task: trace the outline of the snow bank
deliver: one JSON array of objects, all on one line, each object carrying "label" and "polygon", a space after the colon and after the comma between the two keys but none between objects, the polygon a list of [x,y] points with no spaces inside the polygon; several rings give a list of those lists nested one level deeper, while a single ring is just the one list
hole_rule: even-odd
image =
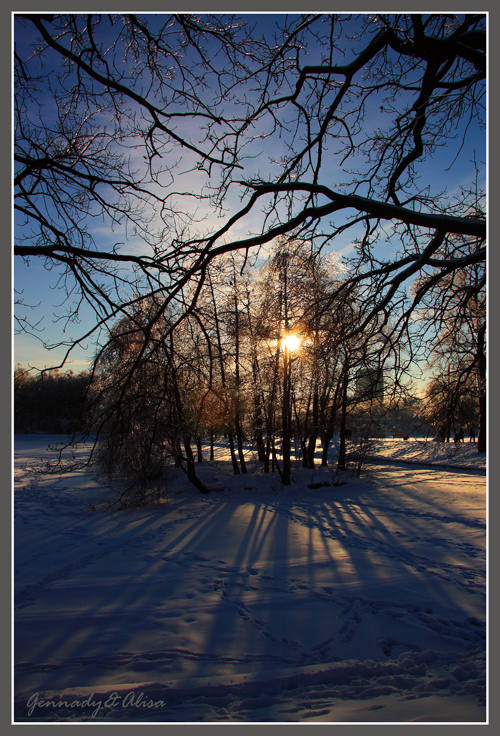
[{"label": "snow bank", "polygon": [[[15,617],[14,718],[16,722],[354,722],[486,722],[485,527],[485,477],[481,472],[372,462],[361,480],[320,467],[311,472],[295,467],[292,485],[284,490],[276,474],[264,476],[249,451],[249,475],[233,476],[221,446],[216,463],[199,465],[200,474],[219,491],[201,496],[172,472],[165,503],[151,508],[90,514],[88,505],[103,502],[110,493],[82,471],[54,477],[43,473],[47,437],[15,437]],[[392,448],[399,463],[402,449]]]},{"label": "snow bank", "polygon": [[477,452],[477,443],[465,442],[461,443],[432,441],[421,438],[410,438],[406,441],[393,439],[381,440],[371,440],[367,453],[369,458],[393,461],[435,465],[443,467],[486,470],[486,454]]}]

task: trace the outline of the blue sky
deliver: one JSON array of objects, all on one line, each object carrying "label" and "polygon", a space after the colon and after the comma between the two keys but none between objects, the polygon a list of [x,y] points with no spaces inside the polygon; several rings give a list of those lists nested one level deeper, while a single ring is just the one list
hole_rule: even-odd
[{"label": "blue sky", "polygon": [[[27,310],[26,314],[38,327],[41,340],[26,334],[17,335],[14,340],[14,361],[42,368],[56,365],[60,362],[65,352],[64,348],[46,349],[42,343],[54,344],[61,341],[68,342],[81,336],[95,320],[92,310],[85,306],[80,310],[80,324],[68,324],[63,332],[64,320],[58,319],[61,314],[62,291],[57,286],[57,274],[46,270],[39,259],[31,258],[28,266],[16,257],[14,267],[14,279],[15,289],[26,303],[34,306],[33,310]],[[473,174],[470,148],[462,150],[454,162],[458,141],[444,149],[440,149],[432,158],[428,158],[420,167],[424,179],[432,182],[433,188],[447,185],[450,196],[457,193],[461,185],[468,185]],[[126,233],[118,228],[112,233],[106,225],[95,221],[89,225],[101,250],[110,247],[117,242],[126,242],[126,250],[130,252],[144,247],[139,239],[127,239]],[[274,137],[259,142],[263,152],[261,157],[252,161],[246,175],[266,164],[266,156],[270,153],[277,157],[285,150],[285,140]],[[79,347],[74,350],[67,366],[76,372],[86,367],[94,349],[92,343],[88,342],[85,350]],[[470,132],[476,146],[478,160],[483,163],[486,159],[486,137],[473,120]],[[242,238],[256,229],[261,218],[255,215],[237,226],[231,237]],[[213,210],[201,207],[199,230],[216,228],[216,219]],[[202,176],[198,171],[182,176],[183,188],[194,191],[200,186]],[[353,234],[348,232],[335,242],[334,249],[347,255],[351,246]],[[265,16],[252,16],[259,28],[271,29],[278,16],[272,14]],[[228,201],[230,215],[240,206],[237,187],[233,187],[231,196]],[[380,254],[384,257],[390,257],[397,248],[397,243],[381,244]],[[374,127],[382,116],[378,105],[374,105],[369,119]],[[336,170],[333,164],[330,187],[343,178],[344,172]],[[454,161],[452,177],[446,170]],[[307,63],[314,63],[320,60],[311,56]],[[483,169],[481,185],[485,185]],[[175,187],[180,187],[180,183],[176,180]]]}]

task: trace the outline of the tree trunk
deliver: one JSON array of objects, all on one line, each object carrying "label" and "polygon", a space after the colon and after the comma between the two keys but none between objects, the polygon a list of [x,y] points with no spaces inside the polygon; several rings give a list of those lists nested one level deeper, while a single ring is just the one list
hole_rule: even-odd
[{"label": "tree trunk", "polygon": [[277,457],[275,443],[273,438],[271,445],[272,459],[272,471],[274,472],[275,469],[277,469],[279,475],[281,480],[285,486],[285,484],[283,478],[283,473],[281,469],[280,468],[279,463]]},{"label": "tree trunk", "polygon": [[264,473],[270,473],[270,467],[271,447],[272,427],[271,422],[267,421],[267,433],[265,454],[264,461]]},{"label": "tree trunk", "polygon": [[264,463],[266,456],[266,450],[263,435],[262,426],[256,430],[255,436],[254,434],[257,447],[258,458],[259,462]]},{"label": "tree trunk", "polygon": [[234,298],[234,306],[235,328],[234,332],[235,338],[235,380],[237,396],[237,402],[235,416],[235,427],[239,459],[241,466],[241,473],[247,474],[246,464],[243,449],[243,433],[240,420],[240,388],[241,384],[240,375],[240,338],[239,307],[237,283],[237,278],[233,260]]},{"label": "tree trunk", "polygon": [[197,475],[195,468],[195,461],[190,442],[190,439],[187,435],[184,439],[184,445],[186,454],[187,476],[189,481],[202,493],[209,493],[208,489]]},{"label": "tree trunk", "polygon": [[334,428],[338,407],[337,403],[338,401],[338,397],[343,385],[343,373],[338,378],[328,418],[326,429],[323,440],[322,461],[322,466],[328,466],[328,455],[329,445],[334,435]]},{"label": "tree trunk", "polygon": [[347,398],[348,374],[348,369],[346,364],[343,371],[342,394],[341,416],[340,431],[340,441],[339,454],[337,466],[337,470],[346,470],[346,440],[345,436],[346,432]]},{"label": "tree trunk", "polygon": [[[258,456],[259,462],[265,462],[265,446],[263,436],[263,418],[260,391],[255,391],[253,402],[254,404],[254,437],[257,447]],[[256,384],[258,376],[256,363],[254,362],[252,367],[254,382]]]},{"label": "tree trunk", "polygon": [[309,435],[309,439],[307,451],[307,466],[310,470],[314,468],[314,460],[319,429],[319,397],[317,383],[314,388],[313,398],[312,427]]},{"label": "tree trunk", "polygon": [[283,467],[281,475],[283,484],[290,485],[291,481],[291,433],[290,410],[290,352],[286,345],[284,345],[284,367],[283,390],[282,419],[282,459]]},{"label": "tree trunk", "polygon": [[331,441],[333,437],[333,433],[331,434],[327,434],[323,435],[322,440],[322,448],[321,465],[327,468],[328,464],[328,458],[329,446]]},{"label": "tree trunk", "polygon": [[240,470],[238,464],[235,452],[234,444],[234,440],[231,432],[229,432],[228,435],[229,444],[232,464],[233,468],[233,474],[240,474]]},{"label": "tree trunk", "polygon": [[302,467],[307,468],[307,447],[306,438],[302,436],[300,438],[300,442],[302,461]]},{"label": "tree trunk", "polygon": [[309,391],[308,395],[306,408],[305,412],[303,425],[300,437],[301,446],[302,462],[302,467],[307,468],[308,466],[307,436],[308,431],[309,419],[311,400],[311,394]]},{"label": "tree trunk", "polygon": [[175,450],[174,451],[174,464],[176,468],[180,468],[182,464],[182,450],[180,442],[177,440],[175,440],[174,445]]},{"label": "tree trunk", "polygon": [[242,427],[241,427],[239,419],[239,412],[236,417],[236,434],[238,454],[241,466],[241,473],[246,474],[247,470],[246,463],[244,453],[243,440],[244,440]]},{"label": "tree trunk", "polygon": [[[186,454],[187,476],[191,483],[202,493],[208,493],[209,491],[203,483],[198,477],[196,473],[194,456],[192,450],[190,440],[190,436],[186,434],[183,439]],[[177,374],[174,368],[172,368],[172,383],[174,394],[175,404],[178,418],[181,420],[183,417],[183,407],[179,388],[177,380]],[[172,344],[172,353],[173,351],[173,341],[171,336]],[[181,469],[183,469],[181,464]]]}]

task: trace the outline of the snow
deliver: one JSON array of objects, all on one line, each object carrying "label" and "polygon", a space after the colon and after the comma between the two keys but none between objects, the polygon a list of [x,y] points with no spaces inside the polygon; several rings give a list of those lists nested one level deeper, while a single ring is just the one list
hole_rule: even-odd
[{"label": "snow", "polygon": [[62,438],[37,435],[14,437],[14,591],[15,595],[14,722],[284,723],[288,722],[377,723],[410,722],[486,723],[486,478],[483,458],[472,443],[449,446],[422,440],[377,440],[367,449],[370,458],[360,479],[319,466],[313,471],[294,466],[292,486],[282,488],[277,474],[263,475],[249,451],[249,475],[232,476],[225,448],[219,447],[215,462],[198,465],[200,476],[216,490],[205,496],[172,471],[166,500],[148,508],[89,513],[89,504],[99,505],[112,494],[83,470],[55,476],[43,471],[47,444]]},{"label": "snow", "polygon": [[462,443],[429,441],[422,437],[417,437],[406,440],[375,440],[370,443],[369,452],[370,457],[393,462],[426,464],[430,463],[434,466],[454,468],[474,468],[480,470],[486,470],[486,461],[485,454],[478,452],[476,443],[467,441]]}]

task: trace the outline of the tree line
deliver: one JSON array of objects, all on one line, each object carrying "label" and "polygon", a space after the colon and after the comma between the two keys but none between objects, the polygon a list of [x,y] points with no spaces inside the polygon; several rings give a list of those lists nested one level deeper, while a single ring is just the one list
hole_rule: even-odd
[{"label": "tree line", "polygon": [[15,433],[25,434],[38,433],[71,435],[76,431],[85,429],[85,421],[84,408],[90,380],[90,373],[87,371],[77,374],[70,370],[64,371],[53,369],[46,372],[33,372],[17,363],[14,371],[13,410],[13,428]]},{"label": "tree line", "polygon": [[[292,448],[299,447],[305,467],[313,467],[318,438],[323,444],[322,464],[327,464],[329,443],[340,426],[342,443],[339,466],[345,466],[345,437],[347,410],[355,399],[348,393],[357,374],[371,378],[356,395],[356,403],[377,401],[375,387],[390,357],[382,332],[374,328],[361,336],[345,339],[360,314],[354,302],[339,304],[336,312],[322,310],[322,300],[341,276],[338,264],[327,256],[312,257],[309,243],[281,240],[273,247],[261,268],[245,269],[243,257],[231,253],[208,268],[204,288],[191,312],[179,322],[177,314],[154,296],[142,301],[133,315],[117,321],[110,341],[96,357],[92,383],[92,427],[101,440],[97,451],[100,463],[106,465],[107,472],[146,483],[164,470],[165,456],[172,457],[201,491],[202,485],[196,474],[196,462],[202,460],[202,443],[208,437],[212,459],[214,437],[227,437],[234,473],[246,473],[245,446],[250,441],[265,472],[277,471],[285,485],[290,484]],[[191,443],[198,447],[197,460]]]},{"label": "tree line", "polygon": [[[182,470],[200,491],[207,491],[197,472],[197,464],[214,458],[214,443],[222,437],[227,442],[234,474],[246,474],[248,448],[252,448],[265,473],[277,472],[285,486],[291,482],[293,457],[300,456],[303,467],[314,468],[319,442],[322,466],[328,464],[333,434],[339,434],[338,469],[346,469],[349,436],[361,439],[384,432],[406,404],[410,417],[442,432],[442,423],[464,418],[464,400],[469,423],[479,417],[478,370],[469,369],[469,380],[462,383],[446,374],[455,395],[448,395],[447,414],[435,400],[434,386],[446,377],[441,373],[429,383],[426,397],[417,402],[413,384],[405,376],[414,358],[405,343],[393,341],[393,320],[371,322],[371,329],[358,333],[352,330],[362,317],[364,305],[362,294],[330,305],[330,292],[347,278],[345,264],[332,255],[311,254],[311,245],[303,240],[281,238],[258,263],[250,263],[240,254],[230,253],[213,263],[206,274],[204,287],[189,314],[177,313],[154,294],[140,299],[133,313],[116,320],[110,337],[96,353],[91,371],[77,377],[51,371],[38,383],[16,371],[18,404],[25,407],[17,410],[17,427],[22,427],[27,418],[45,431],[70,430],[76,436],[93,438],[92,464],[112,484],[142,499],[170,462]],[[451,349],[449,332],[444,327],[433,358],[438,366]],[[465,369],[467,355],[455,361]],[[460,334],[463,351],[465,331]],[[412,346],[420,335],[412,335]]]},{"label": "tree line", "polygon": [[[234,467],[244,472],[240,449],[249,416],[254,416],[251,432],[264,463],[278,462],[285,484],[289,480],[288,449],[295,434],[307,459],[315,436],[327,438],[332,419],[347,427],[348,405],[354,385],[387,385],[404,392],[404,378],[418,365],[436,379],[427,397],[428,418],[444,436],[469,413],[466,397],[473,395],[481,451],[486,448],[486,218],[483,192],[487,21],[485,14],[291,14],[274,16],[201,14],[16,14],[15,18],[14,253],[21,263],[38,258],[62,293],[60,318],[84,328],[66,349],[61,369],[81,342],[108,338],[97,356],[89,392],[101,437],[117,435],[130,407],[147,405],[152,423],[164,423],[172,453],[192,476],[192,466],[182,429],[203,427],[208,411],[232,437]],[[249,265],[282,241],[288,247],[277,253],[266,293],[264,271],[258,300]],[[36,332],[39,314],[19,294],[16,314],[20,331]],[[324,267],[323,256],[348,242],[351,250],[342,274]],[[294,290],[293,243],[309,244],[302,267],[300,300]],[[287,331],[298,330],[299,352],[285,341]],[[153,458],[157,448],[150,435],[142,453]],[[282,436],[283,461],[273,449],[278,431]],[[150,373],[155,399],[143,389]]]}]

